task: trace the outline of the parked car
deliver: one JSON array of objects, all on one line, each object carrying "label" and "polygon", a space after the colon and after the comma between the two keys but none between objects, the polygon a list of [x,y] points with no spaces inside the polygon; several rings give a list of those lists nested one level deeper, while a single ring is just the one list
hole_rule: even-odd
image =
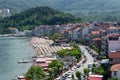
[{"label": "parked car", "polygon": [[94,64],[90,63],[88,64],[88,68],[92,68],[92,65]]},{"label": "parked car", "polygon": [[79,64],[78,63],[77,68],[80,68],[81,64]]}]

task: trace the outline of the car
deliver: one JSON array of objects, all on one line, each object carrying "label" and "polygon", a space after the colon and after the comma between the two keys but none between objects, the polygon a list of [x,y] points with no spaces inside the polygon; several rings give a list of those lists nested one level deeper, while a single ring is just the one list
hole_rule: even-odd
[{"label": "car", "polygon": [[79,64],[78,63],[77,68],[80,68],[81,64]]},{"label": "car", "polygon": [[92,68],[92,65],[94,64],[90,63],[88,64],[88,68]]},{"label": "car", "polygon": [[93,73],[90,71],[89,74],[90,75]]}]

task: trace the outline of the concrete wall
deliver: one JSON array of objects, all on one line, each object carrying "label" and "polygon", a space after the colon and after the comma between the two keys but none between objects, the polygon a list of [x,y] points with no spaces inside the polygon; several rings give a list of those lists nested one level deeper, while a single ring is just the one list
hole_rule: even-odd
[{"label": "concrete wall", "polygon": [[120,63],[120,59],[113,59],[112,62],[112,64],[119,64]]},{"label": "concrete wall", "polygon": [[82,27],[82,38],[86,37],[84,36],[88,34],[89,30],[89,28],[88,27],[84,27],[83,29]]},{"label": "concrete wall", "polygon": [[119,80],[120,80],[120,71],[119,69],[116,73],[116,74],[115,76],[113,71],[111,74],[112,75],[110,76],[115,77]]},{"label": "concrete wall", "polygon": [[108,53],[110,53],[112,51],[117,51],[115,50],[120,49],[120,40],[118,41],[108,41]]}]

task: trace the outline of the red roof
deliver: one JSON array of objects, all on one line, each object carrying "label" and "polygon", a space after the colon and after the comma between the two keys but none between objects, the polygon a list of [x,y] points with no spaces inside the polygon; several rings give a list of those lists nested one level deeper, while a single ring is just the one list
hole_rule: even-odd
[{"label": "red roof", "polygon": [[110,69],[110,71],[116,71],[120,70],[120,64],[114,64],[116,65],[112,65]]},{"label": "red roof", "polygon": [[116,51],[118,52],[111,52],[109,56],[111,58],[120,58],[120,51]]},{"label": "red roof", "polygon": [[48,67],[48,64],[46,63],[41,63],[39,64],[34,64],[34,66],[37,66]]},{"label": "red roof", "polygon": [[88,80],[102,80],[102,78],[95,77],[92,77],[88,78]]},{"label": "red roof", "polygon": [[103,76],[101,75],[90,75],[88,78],[88,80],[102,80]]}]

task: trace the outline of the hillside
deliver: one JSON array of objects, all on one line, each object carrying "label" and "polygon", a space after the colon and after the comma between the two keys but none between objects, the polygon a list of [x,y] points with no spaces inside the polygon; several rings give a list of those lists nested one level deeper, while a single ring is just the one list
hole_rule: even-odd
[{"label": "hillside", "polygon": [[[120,5],[120,0],[91,0],[93,1],[89,0],[68,0],[70,1],[62,0],[10,0],[6,1],[4,0],[0,0],[0,6],[1,10],[3,8],[9,8],[12,12],[13,13],[20,12],[26,9],[37,6],[47,6],[52,7],[65,12],[71,13],[76,16],[81,17],[82,17],[86,20],[106,20],[106,19],[108,16],[113,17],[112,20],[112,21],[120,20],[120,19],[116,19],[116,16],[117,14],[119,18],[120,16],[120,7],[119,3]],[[112,13],[116,12],[115,13],[115,14]],[[115,20],[114,19],[115,16]],[[110,20],[111,22],[111,19]]]},{"label": "hillside", "polygon": [[32,29],[36,26],[43,25],[52,25],[59,24],[63,24],[71,22],[81,21],[81,19],[77,18],[76,19],[73,15],[64,13],[54,9],[47,7],[34,7],[36,8],[32,8],[24,11],[18,14],[16,14],[13,16],[6,18],[0,20],[0,33],[4,33],[8,32],[8,28],[11,27],[15,27],[19,29],[20,30]]}]

